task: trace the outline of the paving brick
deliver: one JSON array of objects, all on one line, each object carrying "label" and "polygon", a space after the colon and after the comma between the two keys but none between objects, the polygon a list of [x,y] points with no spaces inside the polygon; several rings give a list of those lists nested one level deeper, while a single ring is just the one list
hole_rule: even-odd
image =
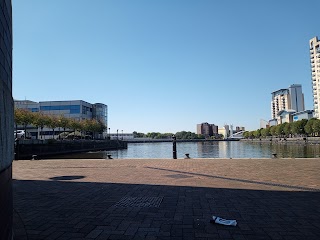
[{"label": "paving brick", "polygon": [[94,239],[98,237],[103,231],[104,230],[95,229],[91,231],[86,237],[86,238],[90,238]]},{"label": "paving brick", "polygon": [[[169,159],[150,160],[146,159],[114,160],[78,160],[13,161],[13,180],[14,210],[19,213],[20,219],[14,221],[14,227],[21,240],[27,239],[84,239],[149,239],[291,239],[320,239],[319,203],[320,199],[319,159],[179,159],[175,160]],[[227,219],[237,219],[238,227],[232,227],[209,223],[212,214]],[[84,176],[80,179],[59,181],[54,178],[63,176]],[[119,204],[122,198],[124,204]],[[134,200],[128,202],[123,200]]]}]

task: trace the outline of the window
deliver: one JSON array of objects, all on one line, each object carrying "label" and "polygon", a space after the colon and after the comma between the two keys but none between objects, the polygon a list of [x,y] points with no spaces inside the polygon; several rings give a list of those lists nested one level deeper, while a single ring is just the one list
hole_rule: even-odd
[{"label": "window", "polygon": [[80,105],[61,105],[59,106],[40,106],[40,110],[43,111],[53,111],[66,110],[70,110],[70,114],[76,114],[80,113]]}]

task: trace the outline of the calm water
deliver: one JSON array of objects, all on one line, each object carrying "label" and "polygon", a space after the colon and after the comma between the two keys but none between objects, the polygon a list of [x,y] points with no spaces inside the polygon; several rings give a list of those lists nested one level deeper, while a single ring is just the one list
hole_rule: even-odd
[{"label": "calm water", "polygon": [[[308,158],[320,156],[320,145],[315,144],[311,145],[299,144],[278,144],[260,143],[240,142],[242,141],[230,142],[221,141],[217,142],[199,142],[177,143],[177,158],[184,158],[186,153],[189,153],[191,158],[271,158],[273,153],[277,153],[278,157],[291,158],[301,158],[306,157]],[[60,156],[60,158],[90,158],[107,159],[107,154],[111,154],[113,158],[172,158],[172,143],[168,142],[163,143],[128,143],[128,149],[111,151],[92,152],[86,153],[67,155]]]}]

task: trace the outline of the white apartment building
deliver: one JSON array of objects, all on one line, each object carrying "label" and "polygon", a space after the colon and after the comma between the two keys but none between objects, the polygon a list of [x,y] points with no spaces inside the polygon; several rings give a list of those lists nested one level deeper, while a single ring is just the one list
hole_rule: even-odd
[{"label": "white apartment building", "polygon": [[302,86],[299,84],[293,84],[287,89],[282,89],[272,92],[271,109],[271,117],[272,119],[276,119],[279,117],[279,113],[285,111],[296,112],[300,112],[305,110],[304,103],[304,96],[302,92]]},{"label": "white apartment building", "polygon": [[309,41],[310,53],[311,72],[312,78],[313,96],[314,116],[314,117],[319,118],[320,108],[320,57],[320,42],[316,36]]}]

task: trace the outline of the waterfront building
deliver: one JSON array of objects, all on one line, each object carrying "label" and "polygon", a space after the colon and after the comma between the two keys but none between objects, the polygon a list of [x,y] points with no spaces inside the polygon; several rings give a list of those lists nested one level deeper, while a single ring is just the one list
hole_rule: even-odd
[{"label": "waterfront building", "polygon": [[245,131],[245,127],[236,126],[236,129],[232,131],[234,132],[232,133],[236,133],[241,131]]},{"label": "waterfront building", "polygon": [[[46,101],[36,102],[28,100],[14,100],[15,108],[26,109],[32,112],[40,112],[47,115],[59,116],[63,116],[67,118],[74,119],[78,121],[89,119],[95,119],[101,122],[106,126],[108,125],[108,120],[107,105],[99,103],[92,104],[82,100],[58,101]],[[53,130],[48,128],[44,128],[41,134],[46,138],[52,138]],[[31,134],[34,138],[38,138],[38,129],[33,128],[29,130]],[[55,129],[55,138],[57,138],[60,133],[59,129]],[[107,129],[103,133],[101,137],[105,138],[107,135]]]},{"label": "waterfront building", "polygon": [[1,48],[0,55],[0,94],[1,98],[0,103],[0,143],[1,141],[0,150],[0,240],[9,240],[13,239],[12,227],[13,225],[13,209],[12,186],[12,161],[14,158],[14,139],[13,135],[14,129],[13,122],[14,124],[12,89],[12,7],[11,0],[0,0],[0,24],[1,28],[0,35],[0,44]]},{"label": "waterfront building", "polygon": [[218,134],[223,136],[224,139],[228,138],[230,134],[229,133],[229,129],[225,127],[227,126],[229,125],[227,125],[221,128],[218,128]]},{"label": "waterfront building", "polygon": [[316,36],[309,41],[310,54],[311,74],[313,93],[313,99],[314,117],[318,118],[320,117],[319,112],[320,114],[320,42]]},{"label": "waterfront building", "polygon": [[293,118],[293,121],[298,121],[303,119],[307,119],[308,120],[314,117],[314,110],[307,110],[303,111],[295,113],[292,114]]},{"label": "waterfront building", "polygon": [[293,84],[287,89],[282,89],[272,92],[271,109],[271,115],[272,119],[275,119],[280,111],[287,110],[293,110],[297,112],[303,111],[305,110],[304,103],[304,96],[302,92],[302,86],[299,84]]},{"label": "waterfront building", "polygon": [[217,136],[218,134],[218,126],[217,126],[214,124],[210,124],[206,122],[199,124],[197,124],[197,134],[200,134],[205,136],[206,137]]},{"label": "waterfront building", "polygon": [[271,107],[271,114],[272,120],[276,119],[277,120],[277,124],[280,124],[286,122],[292,122],[292,117],[286,115],[290,114],[289,115],[296,112],[301,112],[305,110],[304,101],[304,95],[302,92],[302,86],[299,84],[293,84],[286,89],[280,89],[271,93],[272,94]]}]

